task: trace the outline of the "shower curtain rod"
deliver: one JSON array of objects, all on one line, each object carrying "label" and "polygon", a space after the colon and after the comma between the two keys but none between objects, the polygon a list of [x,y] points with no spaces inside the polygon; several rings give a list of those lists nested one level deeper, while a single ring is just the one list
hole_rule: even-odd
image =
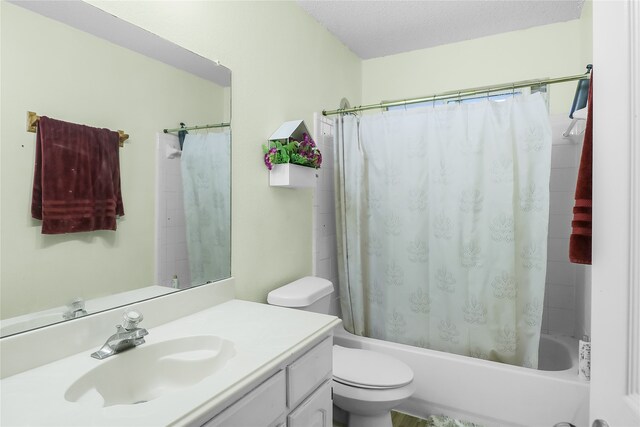
[{"label": "shower curtain rod", "polygon": [[510,90],[514,90],[520,88],[567,82],[577,80],[590,78],[591,64],[587,65],[587,72],[583,74],[554,78],[538,79],[521,81],[490,86],[479,87],[453,91],[444,92],[440,94],[435,94],[425,97],[377,103],[349,108],[338,109],[328,111],[323,109],[322,114],[326,116],[340,114],[344,114],[373,109],[408,105],[412,104],[459,98],[477,95],[487,95],[491,92]]},{"label": "shower curtain rod", "polygon": [[164,129],[163,132],[166,133],[182,131],[197,130],[203,129],[218,128],[229,127],[231,123],[225,122],[222,123],[214,124],[201,125],[197,126],[185,127],[184,123],[181,123],[181,127],[177,128],[169,129]]}]

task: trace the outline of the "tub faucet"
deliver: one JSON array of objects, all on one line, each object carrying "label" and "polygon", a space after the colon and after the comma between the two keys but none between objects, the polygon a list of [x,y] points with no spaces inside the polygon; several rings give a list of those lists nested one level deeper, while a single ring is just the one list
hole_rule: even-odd
[{"label": "tub faucet", "polygon": [[91,354],[91,357],[98,359],[103,359],[126,350],[133,348],[141,344],[145,343],[144,336],[148,335],[148,331],[143,328],[138,328],[138,324],[144,319],[141,313],[132,310],[124,313],[123,317],[124,319],[122,325],[116,325],[116,333],[109,337],[103,346],[97,351]]},{"label": "tub faucet", "polygon": [[67,311],[63,314],[63,318],[67,320],[76,318],[84,316],[88,314],[85,308],[85,301],[81,298],[75,298],[67,307]]}]

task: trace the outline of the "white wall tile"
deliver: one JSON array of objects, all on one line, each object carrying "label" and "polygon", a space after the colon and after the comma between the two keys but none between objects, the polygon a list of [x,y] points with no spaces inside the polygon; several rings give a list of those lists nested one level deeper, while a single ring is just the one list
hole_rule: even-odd
[{"label": "white wall tile", "polygon": [[175,246],[175,259],[176,261],[181,260],[188,260],[188,251],[186,242],[180,242],[182,243],[177,243]]},{"label": "white wall tile", "polygon": [[176,262],[176,270],[174,274],[177,274],[179,281],[179,288],[183,289],[190,287],[190,271],[189,264],[188,260],[181,260]]},{"label": "white wall tile", "polygon": [[319,236],[317,240],[317,256],[319,260],[329,259],[331,254],[330,252],[331,248],[331,236]]},{"label": "white wall tile", "polygon": [[332,279],[331,278],[331,266],[330,259],[326,258],[328,259],[323,259],[318,261],[317,265],[317,269],[316,276],[324,278],[328,280]]},{"label": "white wall tile", "polygon": [[335,216],[335,203],[334,196],[335,194],[332,186],[328,189],[324,189],[320,191],[320,208],[319,212],[322,214],[330,214]]},{"label": "white wall tile", "polygon": [[544,309],[542,317],[541,332],[547,334],[549,333],[549,314],[548,309]]},{"label": "white wall tile", "polygon": [[164,164],[165,172],[165,176],[169,177],[176,180],[181,184],[182,183],[181,164],[181,158],[175,158],[173,159],[168,159]]},{"label": "white wall tile", "polygon": [[572,213],[575,200],[574,199],[574,191],[550,191],[550,214],[568,214]]},{"label": "white wall tile", "polygon": [[[339,297],[335,297],[330,300],[330,303],[329,314],[336,316],[341,317],[340,299]],[[336,282],[332,282],[334,283],[334,295],[337,295],[338,292]]]},{"label": "white wall tile", "polygon": [[180,179],[174,178],[172,179],[168,179],[164,182],[166,183],[165,188],[166,191],[170,191],[175,192],[182,191],[182,183]]},{"label": "white wall tile", "polygon": [[181,243],[186,242],[186,238],[185,227],[167,227],[167,244],[177,243]]},{"label": "white wall tile", "polygon": [[573,310],[575,306],[575,292],[574,286],[551,286],[549,290],[549,308],[555,308],[569,310]]},{"label": "white wall tile", "polygon": [[575,266],[567,261],[568,262],[564,262],[548,261],[547,266],[546,283],[557,285],[566,285],[564,286],[574,285],[575,281]]},{"label": "white wall tile", "polygon": [[571,231],[572,214],[551,214],[549,217],[549,238],[569,238]]},{"label": "white wall tile", "polygon": [[165,193],[166,203],[166,207],[168,210],[177,209],[184,210],[184,206],[183,195],[182,191],[176,191],[172,192],[168,191]]},{"label": "white wall tile", "polygon": [[576,164],[577,149],[575,145],[554,145],[552,147],[551,168],[574,168]]},{"label": "white wall tile", "polygon": [[549,331],[553,334],[570,335],[574,334],[574,310],[568,310],[552,308],[549,308]]},{"label": "white wall tile", "polygon": [[570,168],[561,168],[551,169],[550,182],[550,191],[575,191],[576,184],[577,180],[577,170],[574,166]]},{"label": "white wall tile", "polygon": [[322,189],[331,192],[332,198],[333,196],[335,191],[334,184],[334,170],[332,169],[326,169],[323,175]]},{"label": "white wall tile", "polygon": [[545,289],[543,306],[545,310],[545,312],[549,305],[549,298],[551,285],[547,283],[545,283]]},{"label": "white wall tile", "polygon": [[550,238],[548,241],[548,261],[554,261],[567,262],[569,261],[568,257],[569,245],[569,239],[563,238]]},{"label": "white wall tile", "polygon": [[184,210],[176,209],[167,209],[167,216],[168,226],[173,227],[186,227],[185,217]]}]

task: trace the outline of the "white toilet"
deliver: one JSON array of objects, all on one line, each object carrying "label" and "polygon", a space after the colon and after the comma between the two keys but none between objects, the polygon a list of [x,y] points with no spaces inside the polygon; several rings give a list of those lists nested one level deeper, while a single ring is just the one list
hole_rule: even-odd
[{"label": "white toilet", "polygon": [[[392,427],[390,411],[412,395],[415,390],[412,369],[404,363],[388,355],[367,350],[354,349],[333,345],[333,390],[334,404],[349,413],[349,427]],[[331,282],[325,279],[308,276],[269,292],[267,300],[269,304],[321,313],[328,313],[333,286]]]}]

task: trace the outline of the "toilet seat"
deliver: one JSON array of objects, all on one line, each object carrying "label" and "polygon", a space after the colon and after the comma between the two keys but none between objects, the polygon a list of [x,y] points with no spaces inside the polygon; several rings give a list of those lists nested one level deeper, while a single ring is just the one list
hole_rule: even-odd
[{"label": "toilet seat", "polygon": [[348,386],[365,389],[381,390],[401,388],[413,381],[413,371],[404,363],[388,355],[367,350],[349,348],[333,345],[333,376],[335,381]]}]

